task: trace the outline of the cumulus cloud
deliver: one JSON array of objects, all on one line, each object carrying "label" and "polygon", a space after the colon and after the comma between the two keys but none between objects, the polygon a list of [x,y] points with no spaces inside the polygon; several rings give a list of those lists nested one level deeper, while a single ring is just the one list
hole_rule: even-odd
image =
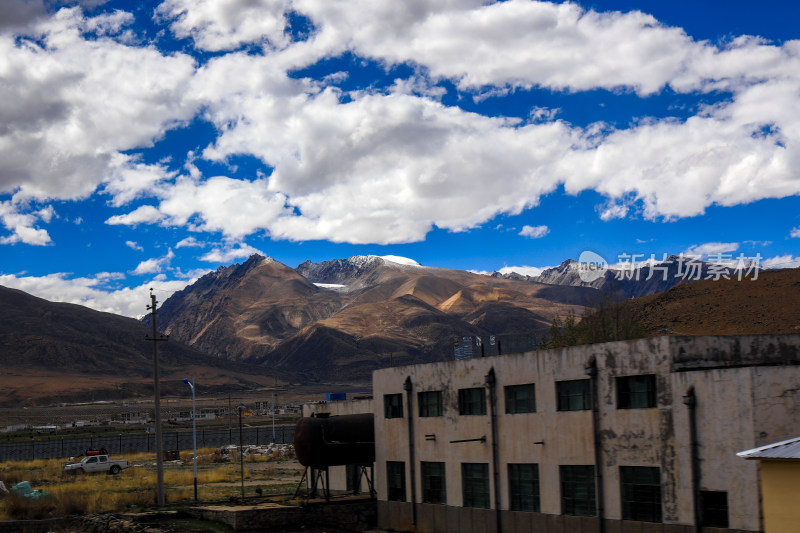
[{"label": "cumulus cloud", "polygon": [[106,224],[113,225],[125,225],[134,226],[143,223],[156,223],[164,217],[156,207],[149,205],[144,205],[127,214],[113,216],[106,220]]},{"label": "cumulus cloud", "polygon": [[171,248],[169,249],[167,254],[161,257],[153,258],[140,262],[138,266],[134,270],[131,274],[138,275],[160,273],[166,269],[175,255]]},{"label": "cumulus cloud", "polygon": [[787,255],[777,256],[766,259],[761,262],[761,266],[772,269],[797,268],[800,267],[800,257],[796,257],[790,254]]},{"label": "cumulus cloud", "polygon": [[144,249],[144,248],[135,242],[133,241],[128,240],[125,244],[130,248],[134,250],[141,251],[145,250]]},{"label": "cumulus cloud", "polygon": [[688,256],[698,256],[703,258],[733,252],[739,249],[739,243],[710,242],[698,245],[694,245],[689,248],[683,253]]},{"label": "cumulus cloud", "polygon": [[199,259],[203,261],[214,263],[230,263],[238,259],[249,257],[254,254],[266,255],[257,249],[245,243],[227,243],[224,245],[213,249]]},{"label": "cumulus cloud", "polygon": [[795,238],[800,238],[800,227],[796,227],[798,228],[793,228],[790,233],[790,237]]},{"label": "cumulus cloud", "polygon": [[211,51],[231,50],[250,43],[262,43],[271,47],[284,47],[288,41],[284,32],[286,25],[285,14],[290,4],[289,0],[166,0],[157,7],[156,15],[172,22],[169,27],[175,35],[181,38],[191,38],[199,49]]},{"label": "cumulus cloud", "polygon": [[135,181],[131,173],[145,171],[121,152],[150,145],[169,128],[191,117],[194,111],[187,107],[181,89],[194,72],[194,60],[178,53],[166,57],[153,48],[123,44],[121,31],[134,17],[121,11],[86,17],[79,7],[63,8],[48,17],[31,15],[25,28],[13,27],[6,31],[0,26],[0,127],[0,194],[12,194],[16,213],[23,218],[3,223],[15,232],[3,242],[48,243],[49,237],[44,229],[33,227],[26,209],[29,200],[78,199],[91,195],[104,180],[111,184]]},{"label": "cumulus cloud", "polygon": [[534,226],[524,225],[522,229],[519,234],[522,236],[531,238],[536,239],[543,237],[549,233],[549,228],[545,225],[538,226]]},{"label": "cumulus cloud", "polygon": [[35,296],[56,302],[63,302],[83,305],[96,310],[137,318],[145,314],[146,306],[150,303],[149,288],[159,289],[159,299],[163,301],[173,293],[183,289],[197,278],[179,279],[154,279],[135,287],[119,287],[109,283],[124,278],[123,274],[101,273],[87,277],[72,277],[66,273],[54,273],[44,276],[24,276],[0,274],[0,285],[21,290]]},{"label": "cumulus cloud", "polygon": [[197,240],[195,237],[192,236],[185,238],[178,242],[175,246],[177,248],[181,248],[204,247],[206,244]]},{"label": "cumulus cloud", "polygon": [[10,244],[21,243],[40,246],[47,245],[52,242],[47,230],[35,227],[38,222],[50,222],[55,212],[51,206],[37,211],[26,213],[20,211],[21,206],[12,201],[0,202],[0,223],[9,231],[11,235],[0,236],[0,244]]},{"label": "cumulus cloud", "polygon": [[[0,33],[0,74],[11,83],[0,84],[0,149],[9,156],[0,161],[0,193],[15,193],[14,214],[32,217],[2,222],[12,233],[4,242],[48,243],[49,237],[36,215],[25,211],[25,198],[81,198],[102,187],[114,207],[124,208],[135,200],[154,198],[152,203],[109,218],[107,224],[159,224],[217,233],[234,242],[259,231],[277,239],[387,244],[419,241],[434,227],[463,232],[501,214],[517,214],[538,204],[540,197],[562,185],[569,194],[592,189],[609,198],[600,219],[625,218],[633,212],[654,220],[700,215],[713,203],[726,206],[799,194],[800,140],[800,49],[795,41],[776,46],[754,38],[739,38],[723,45],[695,41],[679,28],[666,27],[642,11],[600,13],[571,4],[513,0],[488,4],[482,0],[419,0],[412,2],[301,0],[165,0],[157,10],[157,22],[168,22],[173,33],[205,51],[233,51],[251,43],[264,47],[264,55],[241,52],[221,54],[200,67],[186,54],[164,55],[153,47],[128,45],[121,35],[133,16],[120,11],[89,18],[78,8],[62,9],[50,17],[19,15],[41,41]],[[727,91],[731,97],[684,120],[643,118],[620,130],[602,124],[578,128],[559,120],[553,111],[535,107],[526,121],[481,115],[443,104],[435,82],[444,77],[478,99],[520,88],[541,87],[569,92],[606,88],[648,95],[668,87],[677,92]],[[225,163],[233,156],[252,155],[273,169],[271,176],[205,176],[191,163],[188,177],[130,155],[195,116],[199,109],[217,130],[217,139],[202,152],[202,158]],[[346,51],[390,65],[411,64],[416,73],[388,88],[343,93],[333,85],[342,79],[338,73],[322,81],[292,78],[288,72]],[[285,26],[290,9],[309,19],[314,30],[306,41],[290,42]]]}]

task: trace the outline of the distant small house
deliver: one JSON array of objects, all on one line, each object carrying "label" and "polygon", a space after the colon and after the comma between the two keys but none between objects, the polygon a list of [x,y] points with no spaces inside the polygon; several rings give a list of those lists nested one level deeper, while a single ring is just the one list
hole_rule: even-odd
[{"label": "distant small house", "polygon": [[799,437],[736,453],[739,457],[747,459],[760,461],[763,512],[765,533],[775,533],[796,531],[800,522],[800,467],[800,437]]}]

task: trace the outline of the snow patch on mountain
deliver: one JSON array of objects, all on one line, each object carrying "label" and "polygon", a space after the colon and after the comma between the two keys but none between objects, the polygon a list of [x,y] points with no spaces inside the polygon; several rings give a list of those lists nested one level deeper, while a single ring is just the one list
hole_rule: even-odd
[{"label": "snow patch on mountain", "polygon": [[326,289],[337,291],[345,291],[348,289],[348,285],[329,283],[314,283],[314,285],[321,288]]},{"label": "snow patch on mountain", "polygon": [[389,262],[401,265],[408,266],[412,266],[421,267],[422,265],[418,262],[412,259],[400,256],[390,255],[386,255],[384,256],[378,256],[379,258]]}]

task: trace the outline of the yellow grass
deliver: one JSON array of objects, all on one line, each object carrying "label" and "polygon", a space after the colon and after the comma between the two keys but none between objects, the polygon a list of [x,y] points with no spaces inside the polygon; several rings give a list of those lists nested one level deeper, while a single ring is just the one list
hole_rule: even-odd
[{"label": "yellow grass", "polygon": [[[0,463],[0,479],[9,488],[23,480],[29,481],[33,488],[48,492],[49,496],[38,501],[33,501],[12,495],[0,502],[0,519],[32,519],[139,508],[155,505],[157,478],[154,453],[125,455],[131,467],[114,476],[102,474],[68,475],[63,473],[64,459],[10,462]],[[198,450],[198,496],[201,501],[223,500],[240,494],[241,471],[239,460],[217,464],[213,448]],[[285,482],[276,484],[276,477],[287,474],[278,471],[272,458],[246,458],[244,464],[245,472],[246,494],[255,495],[255,487],[249,484],[264,482],[263,493],[290,492],[299,480],[300,469],[291,469]],[[164,480],[167,503],[194,500],[194,480],[191,452],[181,453],[181,463],[164,462]]]}]

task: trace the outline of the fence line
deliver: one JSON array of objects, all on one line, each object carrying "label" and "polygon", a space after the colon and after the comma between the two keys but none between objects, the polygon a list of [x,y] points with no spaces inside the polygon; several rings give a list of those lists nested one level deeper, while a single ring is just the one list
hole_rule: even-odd
[{"label": "fence line", "polygon": [[[126,435],[80,438],[50,438],[46,440],[34,440],[27,442],[0,443],[0,461],[44,459],[72,457],[82,455],[86,449],[96,449],[105,448],[111,455],[130,453],[156,451],[155,434],[143,434],[141,435]],[[197,448],[222,446],[232,444],[239,444],[239,427],[228,429],[197,429]],[[162,433],[163,450],[192,450],[192,431]],[[273,429],[266,427],[242,428],[242,445],[259,445],[272,443]],[[294,436],[294,426],[277,426],[275,430],[275,443],[292,443]]]}]

